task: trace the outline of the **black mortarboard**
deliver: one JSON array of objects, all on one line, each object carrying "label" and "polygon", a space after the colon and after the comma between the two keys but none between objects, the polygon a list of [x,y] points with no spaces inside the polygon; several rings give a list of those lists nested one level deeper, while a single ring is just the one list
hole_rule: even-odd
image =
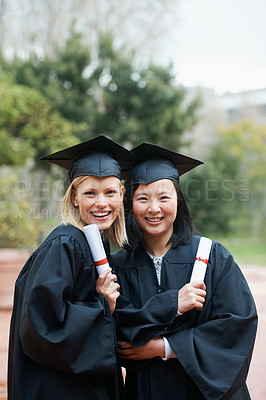
[{"label": "black mortarboard", "polygon": [[156,145],[149,143],[144,143],[131,150],[138,158],[139,162],[133,167],[128,178],[127,185],[134,184],[147,184],[162,179],[168,179],[179,182],[179,176],[185,173],[203,163],[203,162]]},{"label": "black mortarboard", "polygon": [[83,176],[90,175],[99,177],[114,176],[118,177],[120,179],[124,179],[136,159],[136,158],[131,152],[112,140],[102,135],[90,140],[40,158],[40,160],[44,160],[58,165],[68,170],[70,181],[79,176]]}]

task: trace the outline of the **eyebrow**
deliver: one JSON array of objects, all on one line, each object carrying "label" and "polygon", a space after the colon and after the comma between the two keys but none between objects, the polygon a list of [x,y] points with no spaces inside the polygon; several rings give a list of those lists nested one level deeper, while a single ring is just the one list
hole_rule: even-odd
[{"label": "eyebrow", "polygon": [[[93,186],[89,186],[85,188],[84,187],[83,191],[93,191],[91,190],[95,191],[96,190],[97,192],[98,188]],[[110,186],[104,189],[104,191],[113,190],[117,190],[119,189],[117,185],[114,185]]]},{"label": "eyebrow", "polygon": [[[163,191],[159,192],[161,191],[156,192],[156,194],[162,195],[163,194],[170,194],[171,192],[172,191],[165,190]],[[143,195],[148,195],[149,193],[150,192],[141,191],[143,192],[135,193],[136,196]]]}]

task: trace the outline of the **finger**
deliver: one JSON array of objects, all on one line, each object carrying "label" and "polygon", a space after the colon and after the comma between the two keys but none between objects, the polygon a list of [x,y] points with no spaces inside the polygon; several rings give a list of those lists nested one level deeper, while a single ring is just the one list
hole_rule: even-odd
[{"label": "finger", "polygon": [[121,355],[126,356],[131,355],[129,354],[133,351],[131,349],[117,348],[117,353]]},{"label": "finger", "polygon": [[193,282],[191,282],[191,286],[195,288],[199,288],[205,290],[206,290],[206,286],[204,282],[199,280]]},{"label": "finger", "polygon": [[109,296],[113,296],[116,291],[117,296],[116,296],[117,298],[120,294],[119,290],[120,286],[117,282],[109,281],[105,281],[102,286],[102,292],[104,291],[105,294]]},{"label": "finger", "polygon": [[203,304],[199,303],[198,305],[193,308],[197,311],[199,311],[203,308]]},{"label": "finger", "polygon": [[120,296],[120,292],[119,292],[116,290],[115,292],[110,294],[110,297],[112,301],[116,301],[116,299]]},{"label": "finger", "polygon": [[206,297],[206,291],[205,290],[197,289],[195,292],[195,294],[202,297]]},{"label": "finger", "polygon": [[112,282],[118,281],[117,280],[117,276],[115,274],[111,274],[106,276],[105,281],[110,284]]},{"label": "finger", "polygon": [[205,297],[201,296],[197,296],[196,298],[196,302],[203,303],[205,302]]},{"label": "finger", "polygon": [[97,280],[97,282],[101,285],[105,282],[107,275],[111,272],[111,268],[108,268],[104,270],[99,276]]},{"label": "finger", "polygon": [[113,282],[111,286],[110,284],[110,290],[113,291],[120,289],[120,285],[116,282]]},{"label": "finger", "polygon": [[117,284],[119,283],[115,283],[111,286],[110,287],[111,291],[112,289],[112,295],[113,293],[116,297],[116,299],[120,296],[120,292],[117,290],[121,287]]},{"label": "finger", "polygon": [[117,341],[117,345],[121,348],[131,348],[132,346],[129,342],[125,341]]},{"label": "finger", "polygon": [[109,267],[105,269],[99,276],[100,279],[105,280],[107,276],[111,271],[111,268]]},{"label": "finger", "polygon": [[198,297],[196,300],[196,303],[194,308],[197,310],[201,310],[203,308],[205,301],[206,300],[202,297]]}]

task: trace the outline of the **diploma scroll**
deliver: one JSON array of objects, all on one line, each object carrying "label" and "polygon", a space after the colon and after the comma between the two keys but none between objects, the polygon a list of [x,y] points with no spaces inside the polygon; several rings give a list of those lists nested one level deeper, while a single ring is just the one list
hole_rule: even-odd
[{"label": "diploma scroll", "polygon": [[190,282],[193,282],[197,280],[204,281],[210,251],[212,243],[211,239],[205,237],[201,237],[196,256],[191,277]]},{"label": "diploma scroll", "polygon": [[105,269],[109,267],[109,265],[101,237],[98,226],[95,224],[92,224],[88,225],[83,227],[83,228],[87,241],[89,245],[96,268],[99,275],[105,271]]}]

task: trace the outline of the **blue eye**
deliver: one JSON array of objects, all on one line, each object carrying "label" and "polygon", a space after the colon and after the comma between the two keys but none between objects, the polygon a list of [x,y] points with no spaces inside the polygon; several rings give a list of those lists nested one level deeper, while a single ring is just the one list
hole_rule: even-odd
[{"label": "blue eye", "polygon": [[117,191],[115,190],[109,190],[108,192],[107,190],[107,195],[112,196],[117,194]]}]

